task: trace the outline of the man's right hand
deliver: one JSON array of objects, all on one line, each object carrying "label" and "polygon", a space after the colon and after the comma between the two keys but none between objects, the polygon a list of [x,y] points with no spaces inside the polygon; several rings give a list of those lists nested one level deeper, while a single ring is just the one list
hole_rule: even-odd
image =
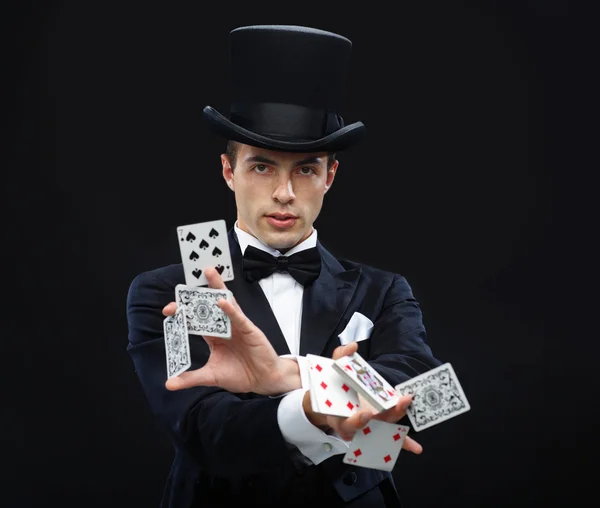
[{"label": "man's right hand", "polygon": [[[178,376],[166,380],[167,390],[179,390],[197,386],[216,386],[235,393],[243,393],[252,392],[264,395],[276,395],[294,390],[301,386],[299,367],[295,360],[279,356],[266,336],[244,313],[233,297],[231,302],[221,298],[216,304],[228,315],[231,321],[232,333],[231,339],[203,336],[210,350],[210,355],[205,365],[199,369],[186,371]],[[227,289],[216,269],[207,266],[205,272],[210,288]],[[174,301],[163,307],[163,315],[171,316],[175,313],[177,305]]]},{"label": "man's right hand", "polygon": [[[404,396],[400,398],[395,406],[385,411],[379,412],[372,407],[368,407],[359,411],[348,417],[340,417],[314,412],[311,405],[310,398],[310,390],[304,394],[303,403],[303,408],[309,421],[314,425],[327,432],[334,431],[345,441],[351,441],[358,430],[363,428],[371,419],[375,419],[393,423],[397,422],[406,415],[406,410],[412,401],[412,396]],[[349,356],[356,352],[358,348],[358,343],[352,342],[346,345],[337,347],[334,351],[332,357],[335,360],[345,356]],[[423,448],[418,442],[406,435],[402,448],[413,453],[418,454],[422,453]]]}]

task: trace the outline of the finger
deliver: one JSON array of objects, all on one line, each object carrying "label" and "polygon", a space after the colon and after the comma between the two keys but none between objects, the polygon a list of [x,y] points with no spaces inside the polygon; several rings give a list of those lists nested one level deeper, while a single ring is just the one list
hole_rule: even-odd
[{"label": "finger", "polygon": [[368,410],[363,410],[353,414],[349,417],[338,420],[336,431],[340,434],[341,438],[347,441],[352,439],[356,431],[366,425],[374,415],[372,411]]},{"label": "finger", "polygon": [[175,391],[193,387],[196,386],[216,386],[216,381],[214,376],[210,369],[206,366],[199,369],[185,372],[175,377],[167,379],[165,385],[168,390]]},{"label": "finger", "polygon": [[[220,275],[216,269],[212,267],[207,267],[204,272],[211,288],[220,289],[227,289],[227,288]],[[232,293],[232,296],[231,294],[232,302],[237,308],[241,310],[235,298]]]},{"label": "finger", "polygon": [[213,267],[207,267],[204,272],[207,280],[209,284],[209,287],[216,289],[226,289],[226,286],[221,277],[218,271]]},{"label": "finger", "polygon": [[217,304],[227,315],[230,318],[232,326],[236,327],[243,333],[252,333],[256,328],[250,320],[241,310],[238,306],[223,298],[219,298]]},{"label": "finger", "polygon": [[404,449],[415,454],[421,454],[423,450],[423,447],[418,442],[411,438],[407,436],[406,436],[404,441],[403,444],[403,449]]},{"label": "finger", "polygon": [[413,398],[412,395],[407,395],[400,397],[395,406],[387,410],[380,412],[373,418],[391,423],[395,423],[406,416],[406,411],[412,402]]},{"label": "finger", "polygon": [[345,345],[339,346],[334,350],[332,357],[335,361],[336,360],[345,356],[349,356],[353,354],[357,351],[358,347],[357,342],[351,342]]},{"label": "finger", "polygon": [[162,311],[163,315],[167,316],[171,316],[174,315],[177,309],[177,305],[176,302],[171,302],[165,306]]}]

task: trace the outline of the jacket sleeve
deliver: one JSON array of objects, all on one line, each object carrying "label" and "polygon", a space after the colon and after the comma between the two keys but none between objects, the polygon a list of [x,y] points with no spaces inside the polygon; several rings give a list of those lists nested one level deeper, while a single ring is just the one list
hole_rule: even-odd
[{"label": "jacket sleeve", "polygon": [[[133,361],[136,372],[152,411],[175,445],[184,448],[196,458],[202,469],[215,476],[240,476],[278,467],[290,458],[290,449],[279,428],[277,414],[281,398],[273,398],[249,394],[235,394],[216,387],[197,387],[176,391],[166,390],[166,364],[162,308],[174,299],[174,285],[165,281],[165,277],[155,272],[146,272],[137,276],[130,285],[127,298],[127,318],[129,333],[128,351]],[[192,370],[202,367],[208,361],[209,349],[202,336],[190,335]]]},{"label": "jacket sleeve", "polygon": [[370,341],[369,362],[392,386],[396,385],[442,364],[433,354],[427,342],[427,336],[420,307],[413,295],[412,290],[405,278],[399,275],[395,275],[385,295],[380,313],[375,319]]}]

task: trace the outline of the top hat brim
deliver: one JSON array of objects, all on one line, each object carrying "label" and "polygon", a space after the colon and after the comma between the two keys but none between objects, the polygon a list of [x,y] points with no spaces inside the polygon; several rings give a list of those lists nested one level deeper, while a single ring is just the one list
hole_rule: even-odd
[{"label": "top hat brim", "polygon": [[343,127],[328,135],[316,140],[306,140],[290,141],[268,137],[246,129],[236,124],[210,106],[206,106],[203,111],[204,119],[212,130],[225,138],[261,148],[281,151],[298,152],[309,152],[324,151],[333,152],[340,151],[357,143],[365,136],[366,128],[362,122],[356,122]]}]

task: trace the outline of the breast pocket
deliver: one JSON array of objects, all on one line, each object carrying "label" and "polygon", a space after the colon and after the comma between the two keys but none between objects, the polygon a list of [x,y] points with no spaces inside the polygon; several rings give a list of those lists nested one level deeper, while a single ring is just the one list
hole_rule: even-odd
[{"label": "breast pocket", "polygon": [[366,316],[359,312],[354,312],[344,330],[338,335],[341,345],[345,345],[351,342],[359,342],[364,341],[370,338],[374,323]]}]

